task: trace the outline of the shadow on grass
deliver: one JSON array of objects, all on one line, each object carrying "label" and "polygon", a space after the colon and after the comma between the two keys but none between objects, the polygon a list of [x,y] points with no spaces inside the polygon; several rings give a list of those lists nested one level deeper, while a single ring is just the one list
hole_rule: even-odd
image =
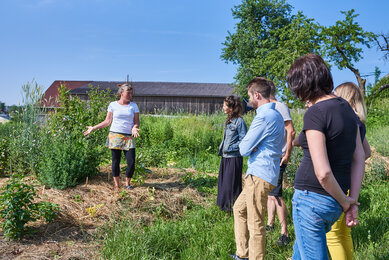
[{"label": "shadow on grass", "polygon": [[195,188],[200,192],[204,192],[215,193],[215,189],[217,188],[218,178],[215,176],[213,176],[205,174],[198,174],[188,173],[182,177],[183,181],[187,184]]}]

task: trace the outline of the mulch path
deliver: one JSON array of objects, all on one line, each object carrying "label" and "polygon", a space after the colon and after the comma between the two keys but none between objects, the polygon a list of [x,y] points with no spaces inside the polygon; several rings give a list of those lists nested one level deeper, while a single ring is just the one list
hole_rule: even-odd
[{"label": "mulch path", "polygon": [[[118,192],[113,192],[112,179],[110,175],[110,167],[103,167],[98,175],[89,179],[87,183],[63,190],[47,189],[38,185],[36,189],[38,195],[44,200],[59,204],[61,212],[56,220],[49,224],[38,221],[30,225],[33,232],[20,241],[9,241],[0,235],[0,259],[99,259],[101,233],[101,227],[108,226],[119,220],[123,217],[131,219],[140,225],[147,225],[156,220],[156,212],[159,211],[159,216],[168,219],[174,219],[181,216],[191,203],[203,205],[209,203],[205,195],[201,193],[182,182],[182,176],[193,170],[189,169],[162,169],[152,168],[153,173],[146,179],[145,183],[132,190],[126,190],[122,189]],[[2,178],[0,184],[2,184],[8,179]],[[124,185],[124,176],[120,176],[123,178],[122,182]]]}]

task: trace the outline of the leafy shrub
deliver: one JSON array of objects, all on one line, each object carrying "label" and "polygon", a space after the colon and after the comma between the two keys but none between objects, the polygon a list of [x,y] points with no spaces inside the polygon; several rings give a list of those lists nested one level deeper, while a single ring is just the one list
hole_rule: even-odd
[{"label": "leafy shrub", "polygon": [[0,198],[0,213],[1,223],[0,225],[4,232],[4,236],[13,239],[20,239],[29,230],[24,226],[29,222],[33,222],[43,217],[48,222],[54,220],[59,210],[58,205],[46,202],[33,203],[34,199],[36,199],[36,193],[33,185],[26,184],[21,175],[13,175],[1,189]]},{"label": "leafy shrub", "polygon": [[55,134],[49,133],[45,138],[45,145],[42,152],[42,156],[40,168],[40,172],[38,176],[39,180],[44,184],[57,189],[64,189],[68,187],[74,186],[79,182],[85,180],[86,177],[94,175],[98,173],[98,168],[100,163],[99,159],[98,147],[90,145],[89,142],[85,141],[85,138],[77,133],[71,133],[64,131],[64,132]]},{"label": "leafy shrub", "polygon": [[98,91],[98,89],[93,89],[88,92],[90,102],[85,102],[76,97],[69,97],[69,91],[64,86],[60,86],[58,100],[61,105],[57,110],[48,115],[46,127],[42,133],[42,139],[44,143],[41,155],[39,179],[41,182],[51,187],[62,189],[75,185],[89,176],[96,174],[99,166],[107,157],[108,150],[104,146],[105,140],[107,135],[108,129],[97,131],[86,137],[82,136],[88,125],[94,125],[104,120],[106,115],[106,108],[111,98],[109,91]]}]

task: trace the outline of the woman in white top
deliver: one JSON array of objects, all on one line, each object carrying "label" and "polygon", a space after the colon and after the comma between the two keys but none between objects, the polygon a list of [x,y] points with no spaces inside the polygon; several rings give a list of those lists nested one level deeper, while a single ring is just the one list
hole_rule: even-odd
[{"label": "woman in white top", "polygon": [[118,96],[121,98],[117,101],[111,102],[108,107],[107,112],[106,119],[102,122],[94,126],[87,126],[88,130],[84,132],[85,136],[90,134],[93,131],[111,125],[109,135],[107,139],[106,146],[112,151],[112,171],[114,182],[114,190],[117,191],[120,185],[119,175],[120,171],[120,167],[121,151],[123,151],[127,161],[126,180],[125,189],[134,189],[130,184],[135,168],[135,143],[133,138],[139,137],[139,110],[137,105],[131,101],[133,93],[133,87],[127,83],[125,84],[119,84]]}]

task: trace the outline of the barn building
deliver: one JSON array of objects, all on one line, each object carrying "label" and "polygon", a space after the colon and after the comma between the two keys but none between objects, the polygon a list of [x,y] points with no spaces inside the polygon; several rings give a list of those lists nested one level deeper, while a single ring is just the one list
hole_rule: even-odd
[{"label": "barn building", "polygon": [[[164,82],[142,82],[131,82],[134,90],[133,100],[138,106],[142,113],[158,113],[162,112],[173,113],[177,112],[198,113],[203,113],[210,114],[222,110],[223,101],[225,97],[232,94],[234,86],[231,84],[209,83]],[[113,81],[56,81],[46,90],[44,99],[46,107],[54,107],[58,106],[54,98],[58,95],[58,88],[61,84],[70,89],[70,95],[79,97],[83,100],[88,100],[87,94],[91,87],[97,87],[102,90],[110,89],[115,95],[118,91],[117,85],[125,82]]]}]

